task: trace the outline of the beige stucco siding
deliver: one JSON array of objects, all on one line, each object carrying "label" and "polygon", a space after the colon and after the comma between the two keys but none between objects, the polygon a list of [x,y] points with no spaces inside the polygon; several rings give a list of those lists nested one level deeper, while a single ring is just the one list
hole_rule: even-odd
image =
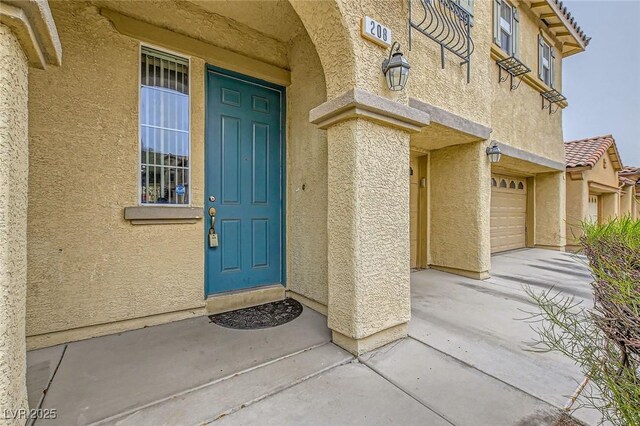
[{"label": "beige stucco siding", "polygon": [[588,181],[603,185],[606,185],[613,188],[617,188],[619,185],[618,178],[618,174],[612,163],[612,159],[607,151],[600,159],[590,170],[585,171],[585,179]]},{"label": "beige stucco siding", "polygon": [[[29,263],[29,298],[27,308],[27,332],[30,336],[56,331],[199,307],[203,305],[203,224],[155,226],[133,226],[123,219],[123,208],[138,204],[138,100],[139,42],[115,32],[108,21],[92,6],[82,3],[52,2],[52,10],[65,50],[65,65],[45,72],[35,70],[31,73],[30,120],[30,154]],[[192,195],[197,207],[203,198],[204,63],[195,58],[191,64],[191,87]]]},{"label": "beige stucco siding", "polygon": [[535,210],[535,245],[542,247],[556,249],[562,249],[566,243],[566,237],[565,220],[566,214],[565,210],[566,202],[565,177],[564,172],[556,172],[554,173],[541,173],[536,175],[535,180],[535,192],[534,196]]},{"label": "beige stucco siding", "polygon": [[[204,312],[204,223],[188,224],[133,226],[123,218],[123,208],[138,205],[138,101],[139,41],[117,33],[96,6],[88,3],[52,2],[52,10],[65,50],[65,62],[62,68],[32,72],[30,79],[33,88],[30,99],[31,167],[29,178],[32,189],[29,213],[29,298],[27,306],[27,332],[32,346],[39,346],[156,323]],[[227,23],[207,33],[207,38],[229,40],[229,30],[240,50],[275,65],[291,67],[292,84],[288,91],[287,152],[287,236],[289,259],[287,273],[290,289],[322,304],[327,305],[326,192],[327,166],[326,133],[308,122],[308,110],[326,99],[322,68],[308,36],[302,31],[287,44],[261,38],[240,25]],[[193,206],[202,206],[204,198],[204,80],[205,60],[191,57],[191,184]],[[192,23],[187,26],[188,16],[182,8],[175,18],[197,37],[202,28]],[[72,329],[77,330],[55,339],[48,339],[50,333]],[[172,16],[166,12],[152,14],[150,19],[162,25],[162,16]],[[194,23],[200,23],[200,15],[194,14]],[[105,326],[116,321],[121,325]]]},{"label": "beige stucco siding", "polygon": [[319,129],[308,121],[308,111],[326,100],[326,89],[323,71],[319,58],[307,34],[303,33],[290,42],[289,53],[291,64],[291,84],[287,89],[287,113],[288,117],[287,146],[287,265],[287,289],[293,291],[324,305],[328,304],[327,271],[327,132]]},{"label": "beige stucco siding", "polygon": [[[27,408],[27,392],[25,384],[26,363],[25,342],[25,310],[27,267],[26,254],[27,248],[27,223],[26,219],[28,178],[28,61],[17,38],[8,27],[0,23],[0,409],[5,410],[15,410]],[[0,425],[17,425],[22,422],[18,419],[12,420],[0,418]],[[2,418],[4,413],[0,412]]]},{"label": "beige stucco siding", "polygon": [[580,223],[588,218],[589,212],[589,196],[594,195],[598,197],[599,210],[598,214],[600,222],[619,216],[621,211],[621,199],[618,187],[618,172],[613,166],[611,157],[607,151],[596,163],[593,167],[576,171],[569,168],[565,174],[566,184],[566,236],[567,244],[572,249],[578,248],[579,238],[582,234],[580,228]]},{"label": "beige stucco siding", "polygon": [[635,199],[635,187],[630,185],[625,185],[622,189],[620,195],[620,214],[628,216],[633,218],[635,213],[634,203]]},{"label": "beige stucco siding", "polygon": [[586,219],[589,213],[588,204],[589,191],[587,181],[572,178],[571,173],[566,173],[566,218],[566,244],[572,246],[577,246],[579,239],[582,234],[580,230],[580,225],[582,221]]},{"label": "beige stucco siding", "polygon": [[[186,34],[196,39],[257,59],[262,62],[286,68],[288,64],[287,53],[287,46],[283,43],[240,23],[230,20],[219,14],[209,13],[197,5],[182,1],[172,0],[148,0],[137,2],[113,0],[97,0],[90,3],[99,8],[108,8],[182,34]],[[55,3],[66,0],[56,0],[52,2],[52,9],[56,7]],[[251,8],[249,3],[244,9]]]},{"label": "beige stucco siding", "polygon": [[433,265],[485,274],[490,268],[490,167],[484,151],[484,143],[479,142],[435,150],[431,154],[430,171],[431,189],[430,193],[431,217],[430,237],[431,241],[431,261]]},{"label": "beige stucco siding", "polygon": [[352,339],[362,339],[387,328],[407,322],[410,316],[409,269],[410,256],[409,243],[409,134],[361,119],[353,119],[338,124],[328,129],[329,161],[328,185],[329,191],[328,226],[329,256],[329,312],[328,321],[330,328]]},{"label": "beige stucco siding", "polygon": [[[562,108],[550,116],[548,109],[542,110],[542,100],[540,92],[523,81],[516,90],[510,90],[510,80],[498,84],[499,78],[499,69],[493,58],[489,64],[489,78],[492,95],[491,102],[491,116],[492,138],[512,146],[544,157],[564,163],[564,152],[562,128]],[[541,32],[539,25],[532,13],[527,13],[524,6],[520,6],[520,60],[531,69],[529,76],[542,84],[538,76],[538,36]],[[555,63],[555,88],[561,92],[562,58],[558,52]],[[476,7],[492,9],[492,2],[486,1],[476,2]],[[547,36],[547,41],[553,45],[553,40]],[[553,105],[554,112],[557,105]],[[517,84],[516,78],[513,84]]]}]

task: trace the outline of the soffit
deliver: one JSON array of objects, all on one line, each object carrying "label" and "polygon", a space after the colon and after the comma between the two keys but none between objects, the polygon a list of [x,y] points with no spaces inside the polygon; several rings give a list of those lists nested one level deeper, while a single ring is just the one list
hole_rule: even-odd
[{"label": "soffit", "polygon": [[303,25],[297,14],[288,1],[284,0],[264,0],[260,1],[250,0],[219,0],[215,1],[207,0],[188,0],[184,2],[191,3],[208,12],[227,17],[279,41],[288,42],[303,29]]}]

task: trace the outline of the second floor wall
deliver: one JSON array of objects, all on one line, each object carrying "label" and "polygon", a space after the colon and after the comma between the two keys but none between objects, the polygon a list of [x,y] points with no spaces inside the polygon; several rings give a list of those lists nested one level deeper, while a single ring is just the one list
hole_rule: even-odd
[{"label": "second floor wall", "polygon": [[[557,36],[560,23],[542,17],[547,15],[531,7],[529,0],[477,0],[473,6],[471,37],[473,45],[469,79],[467,83],[467,69],[458,56],[445,49],[443,69],[441,59],[441,45],[415,29],[411,29],[411,50],[409,50],[409,22],[420,23],[426,15],[425,6],[448,2],[440,0],[401,0],[386,2],[367,0],[356,2],[343,0],[340,4],[346,25],[351,31],[358,64],[355,84],[359,87],[400,102],[407,102],[407,98],[414,98],[491,128],[491,139],[558,161],[564,161],[562,126],[562,109],[567,103],[554,104],[550,115],[547,101],[542,109],[543,100],[541,93],[554,89],[562,93],[562,56],[579,50],[569,51]],[[394,41],[398,41],[412,67],[406,89],[401,92],[390,92],[386,87],[379,65],[390,51],[360,37],[358,20],[363,16],[370,16],[392,29]],[[500,82],[499,69],[495,62],[515,55],[531,72],[513,79],[514,86],[520,83],[517,89],[511,91],[511,81],[506,72],[501,72],[506,81]],[[500,30],[509,29],[511,38],[506,44]]]}]

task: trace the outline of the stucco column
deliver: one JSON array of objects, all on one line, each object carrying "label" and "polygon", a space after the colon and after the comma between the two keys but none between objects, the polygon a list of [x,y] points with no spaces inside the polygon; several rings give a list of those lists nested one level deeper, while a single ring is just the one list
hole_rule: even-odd
[{"label": "stucco column", "polygon": [[28,163],[27,91],[28,85],[28,62],[17,38],[7,26],[0,24],[0,408],[0,424],[20,424],[18,420],[4,419],[4,409],[13,410],[27,408],[25,368],[26,349],[25,344],[26,262],[27,198]]},{"label": "stucco column", "polygon": [[582,234],[580,226],[581,222],[587,218],[589,213],[588,208],[588,201],[589,193],[588,184],[584,177],[583,173],[568,173],[566,175],[566,217],[565,222],[566,246],[567,250],[575,251],[580,248],[579,240]]},{"label": "stucco column", "polygon": [[359,354],[407,335],[407,323],[410,318],[409,243],[409,133],[360,119],[352,119],[328,128],[328,274],[329,290],[328,325],[333,331],[333,341],[353,353]]},{"label": "stucco column", "polygon": [[34,0],[4,0],[0,6],[0,232],[0,425],[24,425],[26,418],[10,414],[5,417],[5,410],[15,413],[21,409],[27,409],[25,320],[26,298],[27,264],[28,145],[28,77],[29,67],[45,68],[47,64],[60,64],[61,48],[47,2]]},{"label": "stucco column", "polygon": [[535,246],[549,249],[564,250],[566,242],[566,233],[565,211],[566,207],[565,172],[538,173],[535,177]]},{"label": "stucco column", "polygon": [[634,189],[632,185],[624,185],[621,192],[620,199],[620,216],[628,216],[633,218],[634,209],[633,208],[633,189]]},{"label": "stucco column", "polygon": [[431,240],[431,262],[433,268],[478,279],[487,279],[489,275],[491,247],[490,243],[491,167],[485,151],[486,142],[474,142],[465,144],[452,146],[433,151],[430,158],[431,218],[430,236]]},{"label": "stucco column", "polygon": [[328,146],[328,208],[327,221],[328,243],[328,325],[332,329],[333,342],[355,354],[361,354],[407,335],[407,323],[410,317],[409,175],[409,154],[410,132],[417,131],[429,123],[429,114],[358,89],[354,89],[317,107],[310,112],[310,121],[327,130]]},{"label": "stucco column", "polygon": [[602,221],[607,222],[619,216],[619,207],[620,197],[618,192],[611,193],[601,194],[602,206]]}]

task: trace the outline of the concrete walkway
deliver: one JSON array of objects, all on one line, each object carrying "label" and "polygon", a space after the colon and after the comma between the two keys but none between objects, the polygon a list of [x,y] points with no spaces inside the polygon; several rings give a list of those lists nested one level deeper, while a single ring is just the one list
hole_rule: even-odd
[{"label": "concrete walkway", "polygon": [[[37,420],[36,425],[63,424],[174,425],[217,423],[228,424],[308,424],[312,425],[363,424],[480,425],[552,424],[582,378],[576,367],[557,355],[527,352],[527,341],[534,337],[527,323],[516,319],[532,308],[521,286],[525,283],[541,290],[551,285],[588,300],[588,270],[568,254],[539,250],[527,250],[493,257],[493,278],[481,282],[431,270],[412,273],[412,318],[409,337],[356,359],[331,343],[325,317],[307,308],[297,320],[276,328],[253,331],[230,330],[217,326],[204,317],[28,352],[28,386],[30,407],[57,408],[57,420]],[[577,413],[578,418],[594,424],[592,413]]]}]

